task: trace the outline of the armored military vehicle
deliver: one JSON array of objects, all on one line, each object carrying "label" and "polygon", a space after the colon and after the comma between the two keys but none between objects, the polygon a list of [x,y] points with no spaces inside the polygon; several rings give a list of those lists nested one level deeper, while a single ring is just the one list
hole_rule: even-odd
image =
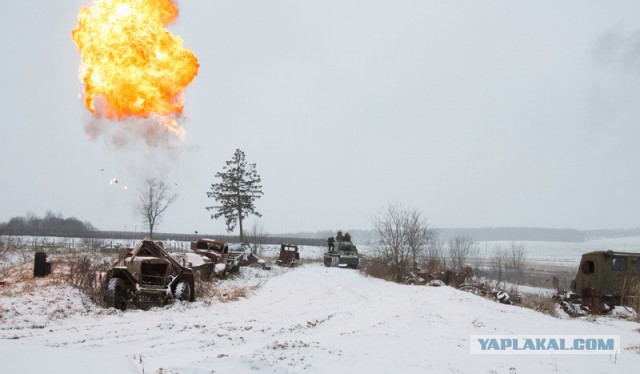
[{"label": "armored military vehicle", "polygon": [[323,262],[326,267],[346,267],[355,269],[359,267],[363,261],[364,256],[358,253],[356,246],[351,241],[350,235],[347,232],[343,237],[339,231],[335,244],[329,237],[329,250],[323,255]]},{"label": "armored military vehicle", "polygon": [[174,299],[185,301],[195,301],[194,286],[194,277],[193,270],[182,265],[167,253],[160,244],[146,238],[122,258],[108,271],[105,294],[105,304],[109,307],[125,310],[129,304],[144,307],[150,304],[164,304]]},{"label": "armored military vehicle", "polygon": [[624,306],[631,305],[640,290],[640,253],[620,252],[610,250],[591,252],[583,254],[576,276],[571,284],[571,292],[561,292],[556,298],[561,304],[564,310],[570,315],[583,315],[591,313],[605,313],[617,306]]}]

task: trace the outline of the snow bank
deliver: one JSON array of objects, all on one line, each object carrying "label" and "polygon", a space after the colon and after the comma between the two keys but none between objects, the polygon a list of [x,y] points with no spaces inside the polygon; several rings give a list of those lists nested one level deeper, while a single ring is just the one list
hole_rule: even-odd
[{"label": "snow bank", "polygon": [[[0,339],[2,351],[12,368],[21,368],[21,362],[29,361],[26,372],[41,370],[46,373],[53,364],[63,366],[74,360],[89,362],[89,356],[98,362],[111,361],[109,365],[124,365],[122,358],[146,373],[173,373],[248,372],[305,373],[346,372],[354,373],[431,372],[487,373],[594,372],[635,372],[640,364],[638,323],[609,318],[566,320],[554,318],[523,308],[505,305],[448,287],[405,286],[365,277],[356,271],[310,264],[294,269],[276,268],[274,272],[251,270],[262,277],[263,286],[248,297],[235,302],[212,302],[176,303],[167,307],[122,312],[97,308],[67,315],[63,318],[38,320],[38,324],[19,324],[32,313],[26,308],[17,314],[5,313],[9,303],[18,301],[13,297],[1,297]],[[624,352],[614,357],[599,355],[586,356],[558,355],[470,355],[469,336],[479,334],[595,334],[620,335]],[[36,289],[30,302],[33,314],[43,314],[65,305],[63,300],[50,302]],[[33,346],[40,348],[49,361],[32,359]],[[127,372],[111,366],[105,366],[101,373]],[[235,285],[257,281],[238,277],[230,282]],[[66,372],[87,372],[71,366]]]}]

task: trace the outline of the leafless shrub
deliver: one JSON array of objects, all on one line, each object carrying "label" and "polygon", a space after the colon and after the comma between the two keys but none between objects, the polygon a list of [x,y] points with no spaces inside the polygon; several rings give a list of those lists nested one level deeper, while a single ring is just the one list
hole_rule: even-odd
[{"label": "leafless shrub", "polygon": [[510,277],[509,280],[518,283],[522,281],[523,276],[527,259],[523,244],[512,243],[511,247],[507,261],[507,268],[506,270]]},{"label": "leafless shrub", "polygon": [[359,268],[360,272],[372,277],[373,277],[389,281],[393,281],[395,278],[395,272],[392,268],[384,259],[376,257],[372,258],[367,257],[366,266]]},{"label": "leafless shrub", "polygon": [[104,260],[100,262],[93,262],[89,256],[81,256],[68,261],[68,283],[72,286],[78,289],[89,297],[94,302],[99,305],[103,305],[104,294],[106,283],[106,272],[110,269],[111,265],[108,261]]},{"label": "leafless shrub", "polygon": [[498,284],[505,280],[504,278],[507,264],[508,254],[498,243],[494,248],[491,260],[491,264],[492,276]]},{"label": "leafless shrub", "polygon": [[394,281],[401,281],[406,272],[422,255],[429,242],[435,238],[436,233],[427,223],[419,211],[407,209],[399,203],[388,205],[370,219],[376,235],[376,239],[373,249],[376,257],[381,260],[380,265],[385,264],[389,267],[389,271],[394,272]]},{"label": "leafless shrub", "polygon": [[465,235],[460,235],[448,241],[449,251],[449,255],[451,262],[452,270],[455,271],[464,267],[470,256],[473,243],[473,239],[469,236]]},{"label": "leafless shrub", "polygon": [[217,282],[213,281],[202,280],[200,277],[195,277],[195,293],[196,299],[203,299],[215,297],[216,293],[216,286]]},{"label": "leafless shrub", "polygon": [[427,270],[430,272],[446,269],[447,265],[447,256],[444,250],[444,245],[442,241],[436,240],[429,240],[426,250],[425,257],[427,264]]},{"label": "leafless shrub", "polygon": [[479,279],[485,276],[485,272],[483,267],[486,261],[486,251],[481,250],[480,246],[474,246],[471,251],[471,258],[473,271],[472,278]]},{"label": "leafless shrub", "polygon": [[4,236],[0,237],[0,279],[2,279],[8,267],[7,254],[9,250],[9,244],[7,240],[6,240]]},{"label": "leafless shrub", "polygon": [[258,221],[260,220],[255,220],[248,233],[246,237],[247,241],[251,244],[252,252],[259,255],[261,254],[263,246],[266,242],[267,233],[264,230],[264,226]]},{"label": "leafless shrub", "polygon": [[87,238],[83,238],[82,240],[81,238],[82,245],[87,252],[96,252],[100,250],[100,248],[104,247],[105,242],[103,239]]},{"label": "leafless shrub", "polygon": [[9,244],[8,244],[6,239],[4,236],[0,236],[0,261],[5,261],[6,259],[6,255],[9,249]]},{"label": "leafless shrub", "polygon": [[[630,295],[632,301],[630,305],[636,312],[636,319],[635,317],[636,322],[640,322],[640,281],[638,281],[630,287],[629,293],[629,297]],[[640,332],[640,329],[638,329],[638,332]]]},{"label": "leafless shrub", "polygon": [[520,244],[512,243],[510,248],[504,248],[498,244],[494,246],[492,255],[490,261],[490,277],[492,278],[499,284],[503,282],[512,282],[518,284],[522,284],[525,280],[525,271],[527,259],[524,247],[524,245]]}]

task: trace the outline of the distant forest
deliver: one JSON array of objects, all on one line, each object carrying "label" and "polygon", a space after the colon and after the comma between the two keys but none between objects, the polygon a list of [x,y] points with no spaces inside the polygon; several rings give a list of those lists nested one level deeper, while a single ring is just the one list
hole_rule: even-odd
[{"label": "distant forest", "polygon": [[[471,237],[473,241],[541,241],[582,242],[589,239],[640,236],[640,228],[630,229],[599,229],[591,230],[561,229],[526,227],[498,227],[494,228],[434,228],[438,233],[438,240],[447,241],[457,236],[464,235]],[[30,213],[23,217],[13,217],[7,222],[0,222],[0,235],[16,235],[74,237],[91,237],[98,238],[103,236],[107,237],[138,237],[145,233],[100,232],[91,223],[72,217],[64,218],[61,214],[48,211],[42,218]],[[279,234],[265,234],[273,238],[303,238],[325,240],[335,236],[336,232],[329,230],[321,230],[313,232],[303,232]],[[343,229],[342,232],[349,232],[355,244],[365,244],[370,243],[375,239],[373,230],[352,229],[354,230]],[[158,235],[176,239],[183,236],[192,241],[194,234],[166,234],[158,233]]]},{"label": "distant forest", "polygon": [[28,214],[24,217],[13,217],[7,222],[0,223],[0,235],[15,235],[52,236],[75,236],[96,230],[89,222],[83,222],[73,217],[64,218],[60,213],[55,213],[48,211],[43,218],[33,214]]}]

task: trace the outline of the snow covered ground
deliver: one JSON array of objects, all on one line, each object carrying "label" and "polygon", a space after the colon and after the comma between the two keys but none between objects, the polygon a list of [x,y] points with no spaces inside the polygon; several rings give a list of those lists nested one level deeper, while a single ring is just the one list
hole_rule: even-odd
[{"label": "snow covered ground", "polygon": [[[394,373],[398,372],[451,373],[633,373],[640,367],[640,323],[607,317],[572,319],[555,318],[524,308],[505,305],[448,287],[405,286],[363,276],[357,271],[307,264],[295,269],[275,268],[271,271],[242,268],[243,276],[219,283],[221,287],[245,287],[252,290],[247,297],[236,301],[200,300],[193,303],[178,303],[148,311],[130,310],[123,312],[95,307],[77,291],[66,286],[65,282],[27,279],[19,286],[0,286],[0,371],[10,373],[244,373],[248,372],[293,373]],[[469,349],[469,336],[479,334],[591,334],[620,335],[622,350],[619,355],[471,355]]]}]

